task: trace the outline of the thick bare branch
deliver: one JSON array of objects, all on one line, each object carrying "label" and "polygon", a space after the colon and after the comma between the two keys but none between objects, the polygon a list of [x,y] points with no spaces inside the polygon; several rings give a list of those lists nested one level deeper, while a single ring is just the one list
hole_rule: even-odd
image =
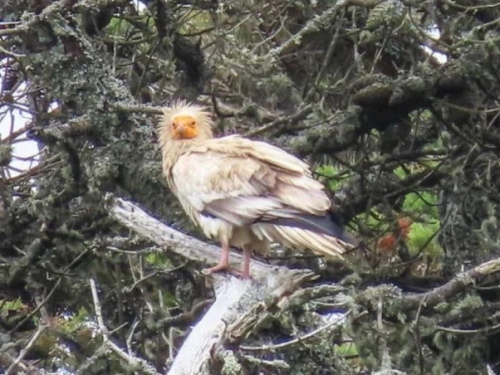
[{"label": "thick bare branch", "polygon": [[[193,329],[177,355],[170,370],[169,375],[208,374],[210,360],[233,330],[227,328],[240,317],[248,317],[251,321],[245,324],[240,321],[237,326],[254,327],[259,320],[259,312],[267,312],[262,307],[263,301],[270,298],[271,302],[275,304],[298,289],[302,283],[312,280],[316,276],[311,272],[275,267],[254,260],[252,273],[255,278],[251,281],[246,281],[231,276],[225,277],[217,275],[213,276],[216,296],[216,300],[209,310]],[[220,250],[216,247],[205,243],[166,226],[150,216],[137,206],[120,198],[115,198],[108,196],[110,214],[118,221],[138,234],[184,257],[197,261],[204,260],[211,265],[218,262]],[[232,254],[239,264],[243,258],[238,254]]]}]

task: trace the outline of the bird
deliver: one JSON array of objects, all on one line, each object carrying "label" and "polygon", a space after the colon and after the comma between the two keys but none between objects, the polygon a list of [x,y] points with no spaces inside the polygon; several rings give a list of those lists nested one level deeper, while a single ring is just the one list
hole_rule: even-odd
[{"label": "bird", "polygon": [[[218,264],[206,270],[209,274],[222,271],[232,272],[243,278],[250,278],[250,265],[252,253],[267,254],[273,242],[298,251],[309,249],[321,255],[342,259],[346,250],[353,247],[351,237],[345,232],[339,217],[331,208],[331,202],[324,190],[323,184],[313,178],[311,169],[308,164],[282,149],[266,142],[249,139],[239,135],[232,135],[215,138],[213,132],[214,122],[207,107],[183,100],[176,100],[162,110],[163,114],[158,122],[157,131],[162,157],[162,170],[171,191],[177,198],[188,217],[199,227],[208,238],[219,241],[221,245],[221,256]],[[244,258],[242,271],[232,269],[229,264],[230,247],[242,249]]]}]

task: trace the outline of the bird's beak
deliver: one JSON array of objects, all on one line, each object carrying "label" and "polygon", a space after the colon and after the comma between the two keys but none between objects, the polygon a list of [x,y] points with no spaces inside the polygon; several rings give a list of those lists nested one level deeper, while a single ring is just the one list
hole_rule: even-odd
[{"label": "bird's beak", "polygon": [[177,116],[175,119],[176,129],[175,127],[174,134],[175,138],[180,139],[188,139],[193,138],[199,134],[196,127],[194,118],[190,116]]},{"label": "bird's beak", "polygon": [[178,124],[176,129],[175,130],[175,134],[177,138],[184,138],[185,130],[185,125],[181,124]]}]

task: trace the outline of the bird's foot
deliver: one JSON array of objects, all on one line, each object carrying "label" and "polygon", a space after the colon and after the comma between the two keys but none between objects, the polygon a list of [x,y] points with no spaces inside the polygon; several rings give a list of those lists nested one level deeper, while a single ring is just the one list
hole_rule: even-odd
[{"label": "bird's foot", "polygon": [[239,277],[243,279],[250,279],[250,275],[249,274],[245,274],[245,272],[238,270],[229,266],[229,264],[223,264],[219,263],[219,264],[215,266],[210,268],[206,268],[202,270],[202,273],[207,274],[217,273],[220,272],[224,271],[233,275]]}]

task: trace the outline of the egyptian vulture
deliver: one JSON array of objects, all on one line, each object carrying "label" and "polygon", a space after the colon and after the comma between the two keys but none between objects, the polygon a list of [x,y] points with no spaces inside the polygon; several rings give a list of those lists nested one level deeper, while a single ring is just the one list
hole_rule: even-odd
[{"label": "egyptian vulture", "polygon": [[243,249],[244,263],[241,276],[247,279],[250,275],[250,259],[253,251],[267,253],[271,243],[278,243],[297,250],[309,249],[321,255],[341,258],[344,251],[352,246],[340,223],[331,212],[331,203],[321,183],[312,178],[311,170],[307,164],[283,150],[268,143],[247,139],[236,135],[214,138],[212,131],[213,122],[207,108],[180,100],[163,110],[164,114],[158,125],[159,140],[162,154],[163,172],[170,188],[191,220],[200,227],[207,237],[220,240],[222,251],[219,264],[207,271],[214,272],[229,270],[229,254],[231,246]]}]

